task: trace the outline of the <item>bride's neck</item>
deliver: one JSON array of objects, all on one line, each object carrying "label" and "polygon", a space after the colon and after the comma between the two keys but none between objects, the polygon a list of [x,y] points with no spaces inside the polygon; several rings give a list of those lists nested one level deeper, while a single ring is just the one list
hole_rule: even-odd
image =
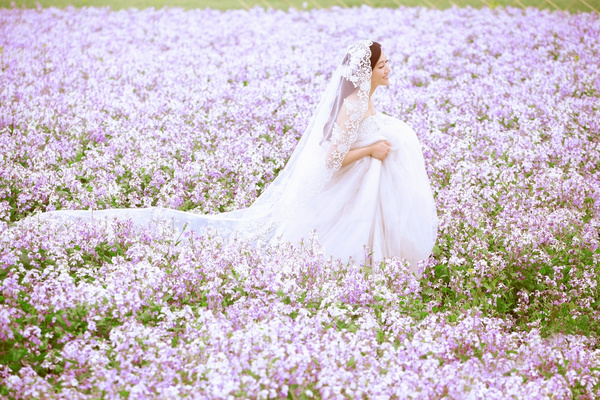
[{"label": "bride's neck", "polygon": [[371,97],[379,85],[375,84],[374,85],[372,81],[372,85],[371,85],[369,97],[371,98]]}]

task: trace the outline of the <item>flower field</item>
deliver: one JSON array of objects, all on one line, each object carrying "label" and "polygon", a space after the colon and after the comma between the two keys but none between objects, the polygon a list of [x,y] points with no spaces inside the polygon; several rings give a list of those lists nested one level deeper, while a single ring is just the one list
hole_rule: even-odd
[{"label": "flower field", "polygon": [[[320,398],[591,399],[600,396],[600,48],[600,15],[511,8],[433,10],[422,8],[376,9],[360,8],[284,12],[257,8],[247,11],[182,10],[173,8],[111,11],[107,8],[0,9],[0,396],[15,399]],[[225,241],[215,232],[174,234],[167,223],[139,228],[128,221],[99,220],[70,223],[36,218],[39,212],[60,209],[95,209],[160,206],[209,215],[248,206],[285,166],[346,46],[362,37],[378,40],[392,62],[391,85],[375,92],[376,109],[411,124],[420,138],[440,217],[439,239],[430,258],[422,262],[423,277],[417,280],[397,258],[370,267],[359,260],[336,260],[326,255],[317,234],[301,243],[254,246],[240,239]]]}]

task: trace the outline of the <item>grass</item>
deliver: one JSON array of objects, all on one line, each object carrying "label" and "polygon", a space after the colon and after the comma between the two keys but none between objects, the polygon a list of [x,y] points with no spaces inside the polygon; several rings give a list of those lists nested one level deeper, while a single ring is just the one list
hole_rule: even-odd
[{"label": "grass", "polygon": [[[365,0],[254,0],[15,0],[14,2],[17,7],[35,8],[37,2],[44,8],[50,7],[65,8],[70,5],[78,8],[87,6],[94,7],[109,7],[114,10],[133,8],[142,9],[152,7],[156,8],[171,7],[180,7],[185,9],[208,8],[221,10],[250,8],[257,6],[287,10],[291,7],[298,9],[305,9],[322,8],[336,6],[348,7],[359,6],[364,4],[376,7],[420,6],[444,9],[457,5],[463,7],[470,6],[475,8],[486,7],[510,6],[519,7],[530,7],[567,10],[571,12],[584,11],[582,12],[600,11],[600,0]],[[9,0],[0,0],[0,8],[10,8],[13,1]]]}]

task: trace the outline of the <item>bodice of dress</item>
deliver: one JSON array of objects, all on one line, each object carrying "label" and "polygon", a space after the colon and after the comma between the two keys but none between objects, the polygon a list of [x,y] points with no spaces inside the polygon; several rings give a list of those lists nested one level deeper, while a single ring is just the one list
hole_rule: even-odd
[{"label": "bodice of dress", "polygon": [[396,141],[395,137],[397,134],[394,129],[391,129],[386,122],[386,115],[379,113],[367,117],[361,122],[357,131],[357,138],[351,146],[351,149],[363,147],[370,145],[381,140]]},{"label": "bodice of dress", "polygon": [[361,123],[358,129],[358,136],[365,136],[370,135],[376,132],[379,128],[377,122],[379,115],[377,112],[376,114],[366,117]]}]

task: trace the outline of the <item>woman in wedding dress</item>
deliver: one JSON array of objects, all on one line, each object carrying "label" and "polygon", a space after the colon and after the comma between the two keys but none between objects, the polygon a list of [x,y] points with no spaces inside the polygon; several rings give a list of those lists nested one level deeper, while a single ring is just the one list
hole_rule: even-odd
[{"label": "woman in wedding dress", "polygon": [[[334,164],[333,158],[337,157],[338,168],[320,192],[282,230],[282,238],[294,242],[305,236],[312,229],[316,229],[320,240],[327,252],[342,258],[350,256],[359,262],[365,258],[365,247],[377,260],[396,256],[406,258],[414,268],[418,261],[429,256],[436,239],[438,222],[434,200],[426,171],[419,141],[412,129],[403,122],[376,111],[371,98],[378,86],[388,85],[390,70],[387,56],[376,41],[370,45],[369,67],[371,72],[367,98],[360,88],[350,84],[350,92],[338,106],[333,108],[330,120],[324,129],[325,140],[333,135],[333,146],[337,149],[344,136],[351,144],[348,150],[334,156],[327,160]],[[350,136],[347,132],[352,130],[352,119],[357,117],[348,109],[357,106],[360,117],[355,135]],[[336,135],[342,138],[335,142]]]},{"label": "woman in wedding dress", "polygon": [[208,228],[214,228],[224,237],[241,236],[257,244],[284,241],[295,243],[309,237],[314,229],[326,253],[348,261],[364,262],[365,254],[372,253],[368,262],[394,257],[406,258],[417,275],[417,262],[429,256],[436,241],[438,221],[435,204],[418,138],[407,124],[376,111],[370,98],[379,85],[388,85],[390,69],[387,56],[378,43],[362,40],[349,46],[340,65],[333,74],[325,92],[297,146],[284,169],[249,208],[213,215],[204,215],[164,208],[56,211],[41,215],[68,221],[102,217],[131,219],[140,226],[166,219],[177,230],[192,230],[202,233]]}]

